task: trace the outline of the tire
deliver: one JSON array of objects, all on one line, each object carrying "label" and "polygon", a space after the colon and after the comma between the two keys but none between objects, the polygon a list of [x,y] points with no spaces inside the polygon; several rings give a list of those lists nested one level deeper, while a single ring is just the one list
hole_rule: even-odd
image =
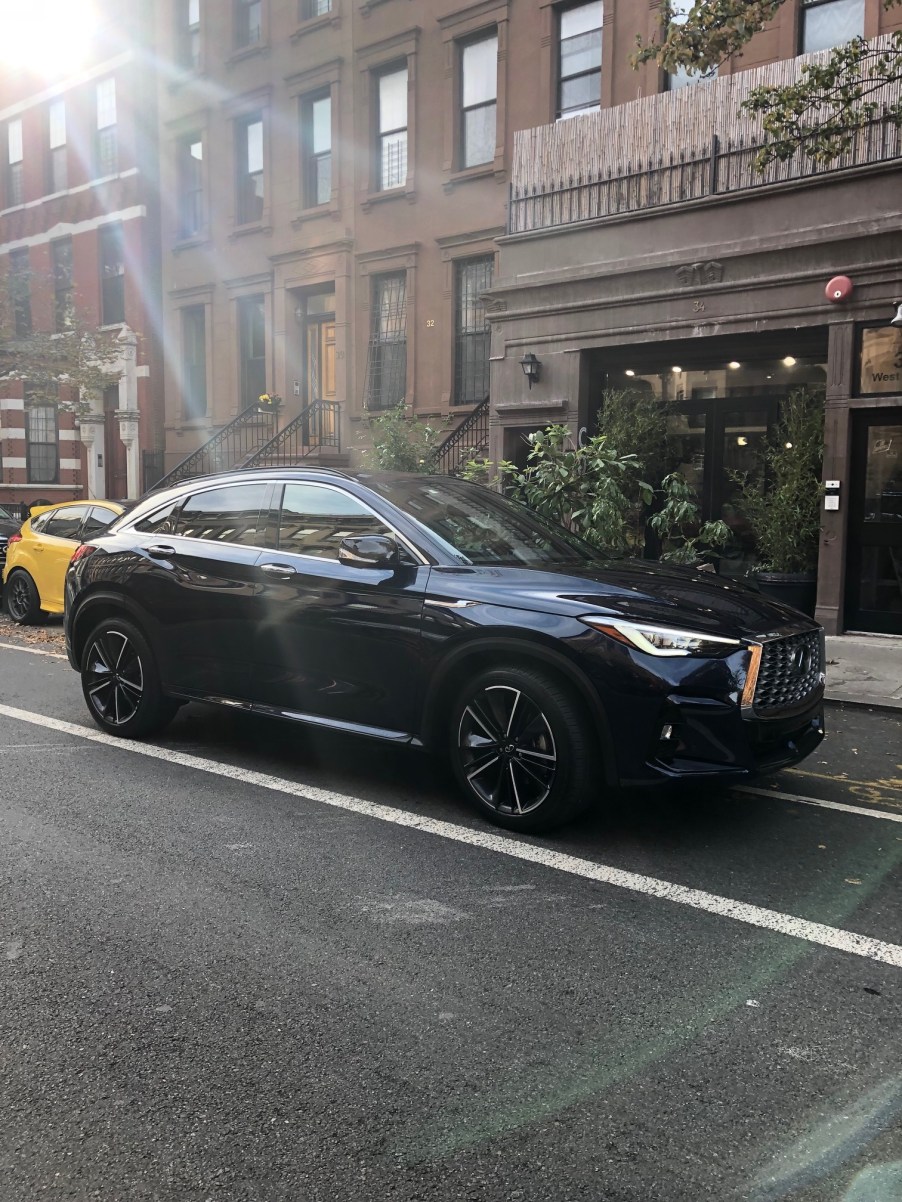
[{"label": "tire", "polygon": [[449,752],[454,773],[465,795],[489,821],[506,828],[526,832],[546,831],[569,822],[588,807],[599,792],[601,777],[596,734],[582,702],[555,678],[534,668],[500,667],[480,673],[458,693],[451,712]]},{"label": "tire", "polygon": [[11,573],[5,587],[5,595],[7,611],[14,623],[21,625],[34,625],[44,616],[40,606],[40,597],[34,581],[26,571],[19,569]]},{"label": "tire", "polygon": [[99,624],[86,640],[81,660],[82,690],[92,719],[105,732],[122,738],[140,738],[160,730],[170,722],[179,704],[162,692],[156,662],[146,638],[137,627],[125,619],[114,617]]}]

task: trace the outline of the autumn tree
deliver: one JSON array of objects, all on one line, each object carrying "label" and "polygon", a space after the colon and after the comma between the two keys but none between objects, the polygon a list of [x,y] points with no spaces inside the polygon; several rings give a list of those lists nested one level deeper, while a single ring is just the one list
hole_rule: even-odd
[{"label": "autumn tree", "polygon": [[[785,85],[763,85],[752,90],[742,105],[746,110],[760,116],[767,139],[758,156],[759,168],[775,160],[788,160],[798,149],[818,164],[828,165],[851,146],[857,131],[883,112],[890,121],[902,126],[902,95],[884,92],[887,86],[902,82],[902,29],[871,43],[859,37],[827,53],[823,62],[804,64],[797,80]],[[732,56],[738,56],[754,36],[761,32],[788,0],[699,0],[690,7],[663,0],[658,33],[650,42],[640,38],[632,60],[635,66],[652,60],[670,73],[682,68],[689,74],[711,73]],[[902,6],[902,0],[883,0],[886,10]]]}]

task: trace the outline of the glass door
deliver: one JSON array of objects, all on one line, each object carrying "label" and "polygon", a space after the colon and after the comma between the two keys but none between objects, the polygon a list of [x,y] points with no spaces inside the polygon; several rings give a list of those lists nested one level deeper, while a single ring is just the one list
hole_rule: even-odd
[{"label": "glass door", "polygon": [[852,476],[848,536],[846,625],[849,629],[902,635],[902,410],[885,410],[857,415],[853,435]]}]

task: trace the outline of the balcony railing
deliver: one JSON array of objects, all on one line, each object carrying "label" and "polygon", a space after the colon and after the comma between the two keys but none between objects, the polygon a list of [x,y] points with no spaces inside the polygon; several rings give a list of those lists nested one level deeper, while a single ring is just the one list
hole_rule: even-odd
[{"label": "balcony railing", "polygon": [[902,82],[886,86],[876,98],[880,105],[872,120],[857,131],[848,149],[830,165],[818,165],[801,149],[784,162],[776,161],[760,171],[755,160],[765,141],[760,119],[741,108],[751,89],[766,84],[782,86],[797,78],[804,63],[823,61],[827,51],[633,101],[619,107],[520,132],[515,135],[508,232],[518,233],[656,209],[865,167],[902,161],[902,130],[887,111],[902,98]]}]

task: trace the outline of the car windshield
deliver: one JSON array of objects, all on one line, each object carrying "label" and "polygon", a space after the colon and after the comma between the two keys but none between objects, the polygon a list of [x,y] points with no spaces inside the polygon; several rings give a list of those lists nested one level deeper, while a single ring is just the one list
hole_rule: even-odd
[{"label": "car windshield", "polygon": [[365,478],[365,483],[383,495],[442,542],[453,558],[463,565],[501,564],[531,567],[539,567],[575,561],[585,562],[600,558],[600,553],[563,528],[546,522],[532,512],[485,487],[446,476]]}]

